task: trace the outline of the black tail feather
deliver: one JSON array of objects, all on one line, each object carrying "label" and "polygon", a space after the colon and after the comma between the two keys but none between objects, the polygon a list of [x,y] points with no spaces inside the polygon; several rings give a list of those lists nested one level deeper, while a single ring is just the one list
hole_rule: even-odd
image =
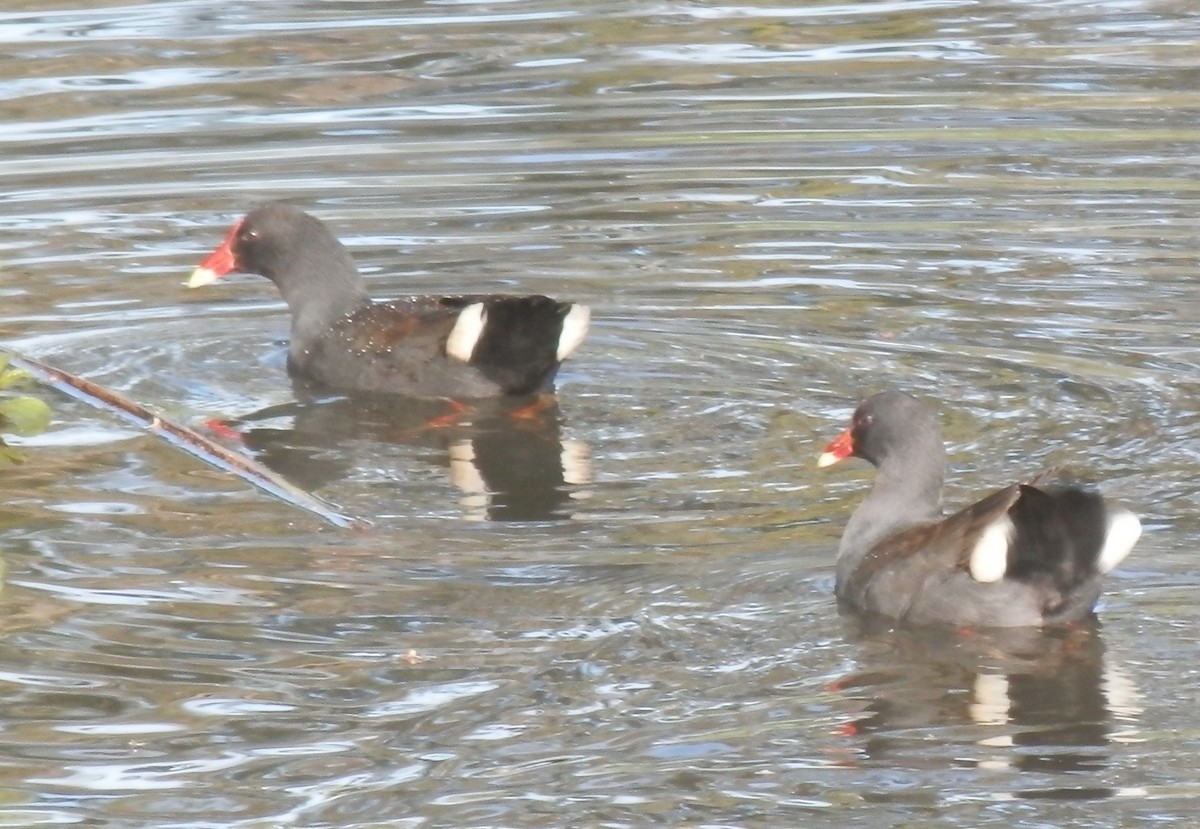
[{"label": "black tail feather", "polygon": [[544,296],[493,297],[486,302],[486,321],[471,359],[471,364],[511,394],[531,393],[550,385],[558,368],[557,350],[564,319],[571,308],[570,304],[554,300]]},{"label": "black tail feather", "polygon": [[1105,541],[1108,527],[1106,506],[1100,494],[1075,487],[1045,488],[1021,485],[1021,496],[1008,513],[1015,528],[1015,537],[1010,545],[1007,573],[1010,578],[1052,586],[1064,595],[1097,573],[1096,562]]}]

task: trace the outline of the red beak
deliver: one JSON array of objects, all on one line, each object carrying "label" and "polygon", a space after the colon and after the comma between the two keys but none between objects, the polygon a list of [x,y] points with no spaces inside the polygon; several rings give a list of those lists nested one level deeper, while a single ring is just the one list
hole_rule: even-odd
[{"label": "red beak", "polygon": [[842,461],[854,454],[854,443],[851,429],[847,428],[828,444],[817,462],[818,467],[825,467]]},{"label": "red beak", "polygon": [[232,249],[234,241],[240,228],[240,222],[229,231],[221,245],[208,255],[193,272],[187,284],[189,288],[193,288],[210,284],[227,274],[237,270],[237,261]]}]

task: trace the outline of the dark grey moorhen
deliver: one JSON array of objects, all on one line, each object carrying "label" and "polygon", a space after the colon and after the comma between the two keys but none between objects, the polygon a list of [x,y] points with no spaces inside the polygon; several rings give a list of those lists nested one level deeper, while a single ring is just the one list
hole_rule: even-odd
[{"label": "dark grey moorhen", "polygon": [[1138,518],[1126,509],[1106,504],[1101,495],[1046,474],[1028,483],[1015,483],[946,518],[942,516],[941,497],[946,461],[939,425],[931,412],[915,398],[897,391],[872,395],[858,407],[848,428],[828,445],[817,464],[825,467],[853,455],[876,466],[874,486],[847,523],[837,552],[836,595],[846,606],[914,624],[995,627],[1030,626],[1075,622],[1090,616],[1101,591],[1101,577],[1126,557],[1142,532]]},{"label": "dark grey moorhen", "polygon": [[292,319],[287,371],[295,378],[328,388],[354,392],[387,392],[430,397],[481,398],[549,390],[559,365],[585,338],[591,314],[586,306],[555,301],[545,296],[477,296],[417,297],[373,303],[349,253],[321,221],[291,206],[273,203],[255,209],[234,226],[223,241],[192,274],[188,287],[207,285],[232,271],[261,274],[275,283],[288,306]]}]

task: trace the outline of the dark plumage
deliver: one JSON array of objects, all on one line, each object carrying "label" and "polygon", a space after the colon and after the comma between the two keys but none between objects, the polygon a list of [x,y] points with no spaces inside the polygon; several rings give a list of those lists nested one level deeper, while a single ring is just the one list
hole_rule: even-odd
[{"label": "dark plumage", "polygon": [[1027,483],[1014,483],[947,517],[942,516],[941,495],[946,463],[940,430],[932,413],[915,398],[895,391],[869,397],[857,409],[848,428],[827,447],[818,464],[824,466],[854,455],[878,468],[872,489],[847,523],[838,550],[836,594],[849,607],[912,623],[981,626],[1040,625],[1076,621],[1091,614],[1101,591],[1101,577],[1128,555],[1140,533],[1140,522],[1129,510],[1107,504],[1099,494],[1048,474]]},{"label": "dark plumage", "polygon": [[208,284],[233,271],[261,274],[275,283],[288,306],[292,319],[287,370],[294,378],[328,388],[353,392],[391,392],[417,396],[473,398],[532,393],[551,388],[560,363],[583,341],[591,317],[586,306],[556,301],[544,296],[473,296],[417,297],[373,303],[348,251],[318,219],[287,205],[273,203],[255,209],[232,228],[221,245],[200,264],[188,283],[191,288]]}]

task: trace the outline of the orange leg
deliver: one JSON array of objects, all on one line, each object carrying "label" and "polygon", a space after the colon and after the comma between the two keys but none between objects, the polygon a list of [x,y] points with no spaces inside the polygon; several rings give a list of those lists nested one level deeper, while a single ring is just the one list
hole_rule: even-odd
[{"label": "orange leg", "polygon": [[431,419],[427,423],[427,427],[434,428],[442,428],[456,425],[464,416],[473,411],[472,407],[452,399],[447,399],[447,403],[450,411]]},{"label": "orange leg", "polygon": [[536,395],[535,399],[531,403],[508,412],[508,416],[517,420],[533,420],[538,418],[545,412],[553,408],[556,403],[555,395],[543,392]]}]

